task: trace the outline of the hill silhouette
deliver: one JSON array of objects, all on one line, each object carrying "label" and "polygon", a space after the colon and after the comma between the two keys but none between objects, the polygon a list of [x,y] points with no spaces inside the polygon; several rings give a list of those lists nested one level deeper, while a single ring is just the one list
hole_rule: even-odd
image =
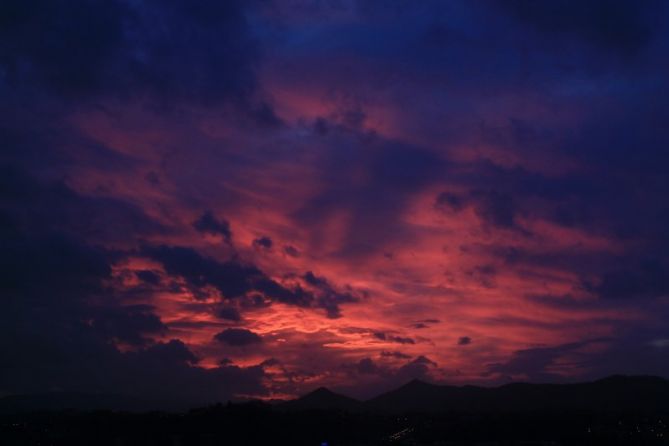
[{"label": "hill silhouette", "polygon": [[[418,380],[413,380],[398,388],[365,401],[358,400],[321,387],[297,399],[272,404],[276,409],[287,411],[332,410],[354,413],[422,413],[459,412],[477,413],[490,412],[573,411],[608,412],[617,411],[669,412],[669,380],[651,376],[613,376],[592,382],[567,384],[512,383],[496,387],[438,385]],[[0,414],[73,409],[82,411],[107,410],[142,412],[152,410],[182,411],[195,405],[184,402],[160,401],[120,395],[55,392],[48,393],[0,397]]]},{"label": "hill silhouette", "polygon": [[327,444],[344,446],[379,445],[429,445],[446,444],[455,446],[488,445],[631,446],[665,446],[669,443],[669,381],[661,378],[638,376],[616,376],[592,382],[572,384],[544,384],[514,383],[492,388],[439,385],[416,380],[364,402],[321,388],[294,400],[271,404],[262,400],[210,405],[177,413],[152,411],[139,413],[146,402],[119,396],[64,393],[57,393],[0,398],[0,444],[25,446],[50,444],[56,446],[88,445],[93,444],[101,446],[163,444],[190,446],[218,444],[279,444],[302,445]]},{"label": "hill silhouette", "polygon": [[355,399],[331,391],[325,387],[321,387],[297,399],[278,404],[280,408],[293,411],[308,410],[336,410],[352,412],[358,412],[365,409],[363,403]]},{"label": "hill silhouette", "polygon": [[557,411],[593,411],[597,412],[618,411],[669,411],[669,381],[663,378],[648,376],[613,376],[592,382],[568,384],[549,384],[515,383],[494,387],[436,385],[418,380],[413,380],[399,388],[363,402],[321,388],[300,398],[281,404],[285,408],[296,410],[331,409],[385,413],[424,412],[496,412]]}]

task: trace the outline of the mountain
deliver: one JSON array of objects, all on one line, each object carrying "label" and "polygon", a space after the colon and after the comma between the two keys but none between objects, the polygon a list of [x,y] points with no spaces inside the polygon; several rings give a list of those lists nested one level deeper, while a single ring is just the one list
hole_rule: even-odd
[{"label": "mountain", "polygon": [[[648,376],[613,376],[592,382],[568,384],[548,384],[514,383],[492,388],[473,386],[455,386],[431,384],[420,380],[414,380],[396,389],[363,402],[331,391],[325,388],[320,388],[298,399],[275,403],[272,407],[287,411],[318,410],[333,410],[345,412],[390,414],[412,412],[438,413],[445,412],[491,413],[544,411],[549,412],[640,412],[669,414],[669,381],[663,378]],[[176,411],[186,410],[194,405],[182,402],[150,400],[120,395],[65,392],[53,392],[38,394],[8,396],[0,398],[0,414],[40,411],[54,411],[72,409],[80,411],[107,410],[140,412],[160,409]]]},{"label": "mountain", "polygon": [[297,399],[285,402],[278,405],[279,408],[292,411],[309,410],[336,410],[352,412],[358,412],[364,410],[364,404],[357,400],[331,391],[327,388],[321,387]]},{"label": "mountain", "polygon": [[386,412],[493,412],[544,411],[592,411],[603,412],[633,410],[669,412],[669,381],[663,378],[642,376],[615,376],[594,382],[571,384],[543,384],[515,383],[493,388],[470,386],[457,387],[431,384],[415,380],[397,389],[367,401],[365,405],[372,410]]},{"label": "mountain", "polygon": [[431,412],[445,410],[452,410],[450,408],[472,406],[474,401],[480,401],[486,389],[471,386],[459,387],[432,384],[416,379],[399,388],[378,396],[365,402],[366,406],[376,411],[389,412]]}]

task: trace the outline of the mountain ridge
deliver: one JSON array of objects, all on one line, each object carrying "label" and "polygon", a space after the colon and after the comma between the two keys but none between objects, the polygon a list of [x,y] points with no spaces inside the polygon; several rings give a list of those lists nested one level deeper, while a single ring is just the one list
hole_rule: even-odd
[{"label": "mountain ridge", "polygon": [[[323,388],[316,389],[321,393],[327,392],[340,398],[347,398],[357,403],[352,408],[357,411],[376,412],[446,412],[531,411],[535,410],[552,411],[580,410],[589,411],[636,410],[662,410],[669,411],[669,380],[661,377],[640,375],[638,376],[614,375],[593,381],[576,383],[540,383],[518,382],[504,384],[496,387],[486,387],[471,385],[458,386],[437,384],[415,379],[397,388],[364,401],[359,401]],[[304,396],[283,404],[288,408],[323,409],[333,408],[331,404],[319,406],[317,400],[310,396],[313,392]],[[305,405],[305,397],[309,403]],[[344,404],[338,408],[346,408]]]},{"label": "mountain ridge", "polygon": [[[614,375],[593,381],[576,383],[543,383],[513,382],[494,387],[486,387],[471,385],[457,386],[431,383],[416,379],[412,380],[397,388],[363,401],[320,387],[296,399],[272,403],[260,403],[279,410],[292,411],[331,410],[348,412],[391,413],[422,412],[518,412],[539,410],[544,411],[589,411],[604,412],[633,410],[669,412],[669,380],[658,376],[640,375]],[[102,410],[131,411],[138,412],[154,410],[182,411],[197,405],[107,394],[90,394],[79,392],[53,392],[0,397],[0,413],[14,413],[35,411],[52,411],[72,409],[81,411]]]}]

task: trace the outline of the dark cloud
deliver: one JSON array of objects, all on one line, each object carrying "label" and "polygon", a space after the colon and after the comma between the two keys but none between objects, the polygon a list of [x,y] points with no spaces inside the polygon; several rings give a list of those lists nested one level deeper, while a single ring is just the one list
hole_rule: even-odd
[{"label": "dark cloud", "polygon": [[328,286],[328,284],[325,278],[320,277],[316,276],[313,272],[309,271],[307,271],[304,275],[303,277],[306,282],[310,285],[318,287],[324,287]]},{"label": "dark cloud", "polygon": [[467,200],[462,196],[458,194],[450,192],[441,192],[437,197],[435,203],[435,208],[443,210],[451,210],[456,212],[464,209],[467,204]]},{"label": "dark cloud", "polygon": [[473,189],[466,194],[458,194],[451,192],[443,192],[438,195],[435,201],[435,208],[444,211],[455,212],[459,212],[468,206],[472,206],[481,220],[486,224],[499,228],[503,228],[510,229],[516,227],[516,216],[518,211],[513,199],[510,195],[494,190]]},{"label": "dark cloud", "polygon": [[160,282],[160,275],[153,271],[149,270],[141,270],[135,272],[136,276],[142,281],[151,285],[158,285]]},{"label": "dark cloud", "polygon": [[227,100],[240,101],[249,95],[255,86],[253,65],[257,52],[240,3],[235,1],[221,3],[210,1],[199,2],[195,5],[185,1],[156,2],[151,0],[139,2],[111,1],[101,5],[88,0],[70,1],[39,1],[28,4],[20,1],[3,2],[0,14],[3,18],[0,28],[3,43],[0,47],[0,61],[11,85],[40,84],[62,96],[73,98],[89,98],[100,95],[126,99],[151,97],[159,103],[191,102],[209,104]]},{"label": "dark cloud", "polygon": [[219,262],[211,258],[202,256],[193,249],[184,247],[162,246],[145,246],[142,250],[142,254],[152,258],[162,263],[167,273],[174,276],[180,276],[187,280],[193,287],[202,287],[206,285],[213,285],[222,293],[225,298],[234,298],[242,296],[248,292],[254,290],[257,283],[270,280],[263,273],[254,266],[241,264],[234,261]]},{"label": "dark cloud", "polygon": [[[134,295],[116,288],[117,282],[113,275],[113,265],[127,256],[125,252],[104,247],[104,243],[117,241],[121,232],[129,243],[133,237],[164,232],[163,228],[149,219],[135,207],[118,200],[83,196],[60,182],[38,180],[15,169],[5,169],[0,190],[0,243],[3,248],[0,252],[0,288],[5,304],[0,320],[0,355],[12,358],[11,365],[0,371],[4,392],[17,393],[45,392],[54,390],[132,395],[163,401],[182,401],[188,404],[230,399],[242,387],[251,392],[264,393],[262,369],[228,366],[206,371],[197,366],[198,359],[181,341],[157,342],[168,330],[152,306],[133,302]],[[153,286],[160,285],[160,276],[152,270],[141,270],[135,273],[143,283]],[[205,387],[218,389],[212,395]]]},{"label": "dark cloud", "polygon": [[314,274],[305,276],[305,282],[312,286],[312,291],[307,290],[298,284],[290,288],[277,282],[266,275],[254,265],[241,263],[237,260],[219,261],[201,255],[192,248],[164,246],[145,246],[141,251],[143,255],[150,257],[162,263],[169,275],[184,277],[191,286],[199,289],[207,285],[213,286],[219,290],[225,299],[241,299],[247,303],[254,299],[253,294],[260,293],[268,299],[292,305],[325,309],[327,316],[333,318],[341,316],[339,305],[343,303],[357,302],[359,299],[351,292],[338,292],[323,278],[317,279],[317,283],[309,283],[311,278],[316,281]]},{"label": "dark cloud", "polygon": [[594,341],[583,341],[548,347],[539,347],[520,350],[516,351],[506,363],[490,364],[486,373],[493,374],[501,374],[503,377],[511,379],[515,376],[537,382],[555,381],[561,379],[560,375],[550,370],[550,368],[557,360],[575,352],[593,342]]},{"label": "dark cloud", "polygon": [[10,215],[14,225],[26,234],[40,234],[44,232],[44,222],[48,220],[50,231],[63,233],[75,239],[89,240],[93,243],[126,241],[130,238],[165,233],[165,227],[149,217],[138,207],[126,201],[102,196],[91,196],[78,193],[62,181],[54,180],[45,180],[32,176],[23,169],[10,165],[0,165],[0,208]]},{"label": "dark cloud", "polygon": [[383,332],[372,332],[374,337],[380,340],[402,344],[415,344],[415,341],[411,338],[407,337],[403,337],[390,334]]},{"label": "dark cloud", "polygon": [[249,330],[240,328],[229,328],[215,335],[215,339],[220,342],[233,346],[246,346],[261,343],[262,339],[259,335]]},{"label": "dark cloud", "polygon": [[593,44],[625,53],[638,51],[649,42],[652,36],[652,29],[649,25],[647,14],[651,6],[657,7],[659,2],[647,1],[619,0],[608,1],[604,0],[595,0],[575,3],[563,0],[551,0],[539,2],[534,2],[530,0],[512,0],[498,3],[519,19],[541,31],[548,33],[570,34]]},{"label": "dark cloud", "polygon": [[193,222],[193,227],[199,232],[223,236],[226,241],[230,243],[232,235],[230,228],[229,221],[217,219],[211,211],[205,211],[198,219]]},{"label": "dark cloud", "polygon": [[661,262],[655,261],[647,261],[635,268],[629,268],[605,272],[601,277],[598,284],[592,284],[586,283],[586,287],[603,299],[640,299],[664,297],[669,296],[669,271]]},{"label": "dark cloud", "polygon": [[92,323],[92,328],[107,338],[116,340],[133,345],[143,345],[151,342],[144,336],[148,334],[162,334],[166,332],[167,328],[162,322],[159,317],[155,315],[153,307],[142,305],[133,305],[105,311],[98,315]]},{"label": "dark cloud", "polygon": [[[198,360],[180,340],[157,344],[152,339],[165,333],[166,328],[151,306],[124,303],[123,296],[107,286],[111,277],[110,263],[116,254],[92,247],[67,237],[58,235],[24,238],[15,233],[10,239],[1,238],[3,249],[0,254],[3,277],[0,281],[5,306],[0,318],[0,354],[12,358],[11,364],[0,371],[5,392],[16,393],[48,392],[55,388],[66,391],[122,394],[190,404],[230,398],[243,387],[252,392],[265,392],[261,381],[264,374],[262,369],[229,367],[207,370],[197,367]],[[117,349],[116,342],[133,349],[124,353]],[[217,389],[212,395],[211,388]]]},{"label": "dark cloud", "polygon": [[336,290],[334,286],[324,277],[315,276],[310,270],[303,275],[303,281],[315,291],[315,295],[317,299],[318,305],[322,307],[326,310],[328,317],[333,318],[339,318],[341,314],[339,306],[344,303],[351,303],[358,302],[361,297],[355,293],[349,288],[343,292]]},{"label": "dark cloud", "polygon": [[397,377],[405,382],[414,379],[429,379],[429,373],[431,369],[435,368],[438,364],[426,357],[421,355],[399,368],[396,372]]},{"label": "dark cloud", "polygon": [[361,374],[375,374],[379,373],[379,368],[374,361],[370,358],[362,358],[357,364],[357,372]]},{"label": "dark cloud", "polygon": [[473,268],[464,272],[474,280],[483,286],[487,288],[494,288],[496,284],[495,283],[495,278],[497,274],[497,270],[495,266],[491,264],[486,264],[482,265],[478,265]]},{"label": "dark cloud", "polygon": [[[325,185],[322,191],[304,204],[293,216],[298,224],[316,228],[325,227],[325,222],[338,210],[347,210],[352,218],[347,226],[340,255],[345,256],[372,252],[405,231],[395,218],[415,192],[419,191],[441,178],[447,171],[448,163],[437,154],[422,147],[408,145],[386,140],[378,136],[355,132],[334,131],[327,136],[332,150],[328,151],[323,167],[325,174],[322,179]],[[365,182],[353,180],[359,172],[366,172]],[[329,234],[320,232],[317,228],[315,232],[317,238],[327,238]]]},{"label": "dark cloud", "polygon": [[293,246],[287,245],[285,246],[284,247],[284,253],[290,257],[291,257],[295,258],[300,257],[300,253],[298,249]]},{"label": "dark cloud", "polygon": [[[297,9],[273,3],[271,15],[256,2],[93,0],[8,0],[0,3],[0,294],[0,356],[11,359],[0,371],[1,392],[15,393],[54,389],[163,395],[207,402],[240,394],[266,394],[270,363],[240,368],[230,361],[205,370],[187,344],[169,338],[173,331],[206,327],[201,321],[162,322],[157,307],[144,304],[165,290],[197,297],[179,309],[218,316],[208,327],[240,322],[245,314],[279,302],[341,318],[343,306],[375,297],[341,283],[341,278],[319,276],[313,258],[364,266],[368,255],[390,259],[374,280],[393,281],[403,266],[403,246],[422,246],[420,237],[436,228],[414,223],[416,199],[439,190],[433,206],[451,219],[472,212],[481,224],[469,232],[459,254],[477,259],[462,264],[463,279],[491,289],[525,279],[545,286],[575,278],[563,295],[530,296],[532,304],[562,311],[639,315],[635,322],[607,317],[607,328],[617,336],[588,351],[592,340],[528,348],[489,366],[488,376],[560,381],[556,368],[566,363],[586,373],[668,373],[666,320],[669,182],[666,175],[669,108],[666,55],[666,4],[651,0],[426,2],[418,8],[411,2],[320,3]],[[305,199],[282,207],[286,225],[264,228],[239,211],[262,195],[280,205],[289,198],[258,187],[273,183],[285,168],[313,172],[318,184]],[[348,359],[345,370],[372,390],[371,379],[390,387],[412,377],[426,378],[437,365],[429,358],[384,351],[377,358]],[[276,258],[305,269],[269,277],[284,266],[248,263],[238,254],[221,261],[230,246],[189,246],[194,230],[231,241],[231,228],[224,216],[278,238],[259,237],[252,246],[284,253]],[[321,379],[318,371],[334,363],[322,342],[294,361],[288,390],[299,391],[299,378]],[[543,320],[528,313],[513,318],[500,315],[482,321],[501,330],[517,326],[566,331],[575,323]],[[401,346],[420,342],[388,327],[388,331],[361,330],[368,339]],[[319,118],[290,95],[296,90],[324,105]],[[384,283],[422,304],[420,287],[407,281],[406,288]],[[138,257],[162,264],[133,272],[128,265]],[[237,340],[258,335],[240,327],[225,335]],[[410,319],[409,328],[424,329],[440,321]],[[276,355],[308,351],[286,344]],[[204,210],[195,221],[183,224],[183,217]],[[211,289],[219,291],[223,301],[211,303]],[[150,142],[133,132],[146,128]],[[256,75],[256,67],[268,67],[261,80]],[[472,340],[463,335],[456,343],[467,346]]]},{"label": "dark cloud", "polygon": [[241,316],[239,312],[236,308],[228,306],[224,306],[217,311],[217,316],[222,319],[229,320],[237,322],[241,320]]},{"label": "dark cloud", "polygon": [[265,250],[269,250],[273,247],[273,243],[272,239],[266,236],[264,236],[253,240],[253,246],[258,249]]},{"label": "dark cloud", "polygon": [[396,351],[382,351],[380,354],[381,357],[390,357],[400,359],[407,359],[411,357],[412,356]]},{"label": "dark cloud", "polygon": [[460,345],[462,346],[471,344],[472,340],[469,336],[463,336],[458,339],[458,345]]},{"label": "dark cloud", "polygon": [[515,226],[516,210],[513,199],[509,196],[496,191],[483,191],[477,190],[472,193],[473,199],[477,201],[476,210],[481,219],[494,226],[502,228],[511,228]]}]

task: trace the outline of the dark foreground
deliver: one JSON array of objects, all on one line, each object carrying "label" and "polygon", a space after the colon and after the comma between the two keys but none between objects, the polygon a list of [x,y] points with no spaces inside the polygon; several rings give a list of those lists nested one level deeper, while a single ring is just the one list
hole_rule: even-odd
[{"label": "dark foreground", "polygon": [[269,406],[255,403],[211,407],[182,414],[155,413],[135,414],[125,412],[85,412],[65,411],[2,416],[0,423],[0,444],[5,446],[52,445],[72,446],[77,445],[139,445],[143,446],[158,445],[371,445],[645,445],[669,445],[669,418],[665,415],[611,413],[605,414],[583,413],[472,413],[384,415],[356,413],[328,410],[285,411]]},{"label": "dark foreground", "polygon": [[[560,384],[511,384],[494,388],[467,386],[460,387],[431,384],[416,380],[367,401],[361,401],[321,388],[297,399],[272,405],[260,402],[216,405],[184,412],[147,412],[147,406],[135,401],[101,395],[59,394],[7,397],[0,401],[0,446],[70,446],[83,445],[109,446],[302,445],[322,446],[353,445],[579,445],[625,446],[669,445],[669,381],[663,378],[615,376],[588,383]],[[79,410],[61,410],[76,406]],[[98,409],[115,407],[115,411]]]}]

